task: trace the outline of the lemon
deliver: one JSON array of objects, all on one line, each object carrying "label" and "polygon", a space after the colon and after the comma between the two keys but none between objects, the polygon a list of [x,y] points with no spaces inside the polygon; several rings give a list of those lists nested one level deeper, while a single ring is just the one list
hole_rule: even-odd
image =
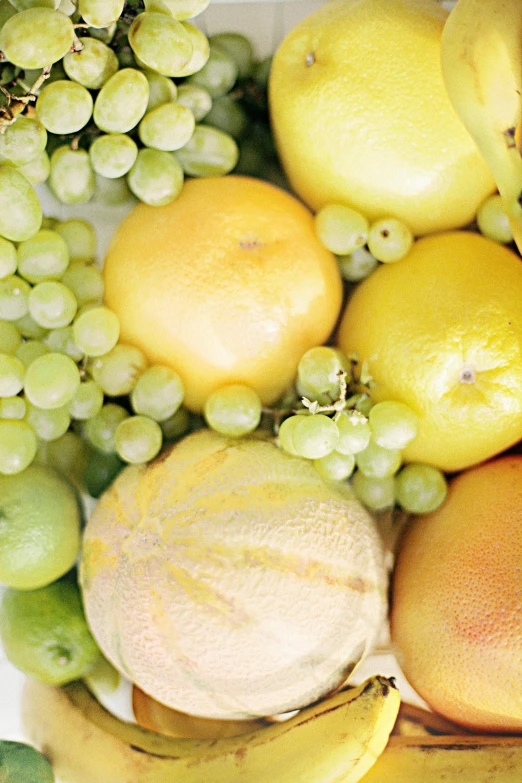
[{"label": "lemon", "polygon": [[286,173],[295,192],[315,211],[330,203],[340,203],[362,212],[370,220],[391,216],[400,219],[417,235],[468,225],[485,197],[497,189],[474,143],[456,115],[445,92],[440,68],[440,40],[447,13],[435,0],[331,0],[292,29],[274,55],[269,85],[270,115],[276,143]]}]

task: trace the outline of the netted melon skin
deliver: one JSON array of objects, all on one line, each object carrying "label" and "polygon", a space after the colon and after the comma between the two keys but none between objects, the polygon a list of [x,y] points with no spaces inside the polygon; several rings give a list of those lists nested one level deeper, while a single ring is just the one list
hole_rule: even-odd
[{"label": "netted melon skin", "polygon": [[166,705],[191,714],[215,718],[242,718],[274,714],[306,706],[338,686],[373,646],[385,616],[387,582],[382,545],[372,518],[354,497],[347,484],[323,482],[310,462],[287,455],[270,442],[255,438],[230,440],[206,429],[186,437],[149,466],[128,466],[101,498],[85,529],[80,574],[87,618],[100,647],[111,662],[143,690]]}]

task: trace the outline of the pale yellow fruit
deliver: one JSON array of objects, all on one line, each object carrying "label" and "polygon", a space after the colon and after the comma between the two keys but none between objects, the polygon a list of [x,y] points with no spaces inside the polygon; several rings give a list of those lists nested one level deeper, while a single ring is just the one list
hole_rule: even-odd
[{"label": "pale yellow fruit", "polygon": [[332,0],[295,27],[284,40],[274,57],[269,86],[271,121],[282,163],[296,193],[315,211],[329,203],[341,202],[360,211],[370,220],[391,216],[402,219],[416,235],[464,226],[471,221],[484,198],[495,190],[494,182],[474,143],[451,106],[442,81],[440,61],[440,39],[447,13],[435,0]]},{"label": "pale yellow fruit", "polygon": [[276,714],[308,705],[340,685],[361,659],[372,649],[386,612],[386,580],[381,543],[372,519],[352,494],[348,485],[323,482],[311,463],[286,454],[270,442],[257,438],[230,440],[206,429],[186,437],[151,465],[127,467],[100,500],[85,530],[81,574],[86,613],[93,633],[107,658],[142,690],[171,708],[202,717],[234,719]]}]

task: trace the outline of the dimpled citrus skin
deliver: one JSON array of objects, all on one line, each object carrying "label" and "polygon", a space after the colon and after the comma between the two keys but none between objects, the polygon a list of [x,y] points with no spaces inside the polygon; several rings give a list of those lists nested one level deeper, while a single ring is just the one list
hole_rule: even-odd
[{"label": "dimpled citrus skin", "polygon": [[228,440],[212,431],[202,430],[185,438],[149,466],[132,466],[124,470],[100,500],[85,529],[81,574],[84,602],[90,627],[106,657],[141,689],[168,707],[201,717],[235,719],[275,714],[310,704],[340,684],[374,644],[386,611],[386,580],[381,543],[372,519],[345,485],[323,483],[311,463],[284,453],[271,443],[258,438]]},{"label": "dimpled citrus skin", "polygon": [[495,190],[494,182],[472,140],[455,113],[446,94],[440,69],[440,39],[447,12],[434,0],[332,0],[313,13],[288,34],[274,56],[269,85],[269,98],[272,127],[283,165],[295,192],[315,211],[328,203],[340,202],[359,210],[370,220],[390,215],[403,220],[416,235],[465,226],[471,221],[484,198]]},{"label": "dimpled citrus skin", "polygon": [[397,263],[382,265],[360,284],[348,304],[340,322],[337,344],[348,355],[354,352],[367,361],[376,385],[371,394],[375,400],[399,400],[411,406],[420,417],[418,437],[404,450],[404,460],[426,462],[447,471],[461,470],[498,454],[522,438],[522,265],[519,258],[508,249],[475,233],[460,231],[420,238],[406,257]]},{"label": "dimpled citrus skin", "polygon": [[340,274],[334,256],[321,245],[315,235],[313,216],[297,199],[273,185],[246,177],[230,177],[187,180],[178,199],[164,208],[139,204],[120,226],[108,252],[104,269],[106,303],[117,313],[121,324],[121,339],[142,348],[151,362],[165,364],[178,371],[186,387],[185,405],[200,412],[209,394],[224,384],[243,383],[255,389],[264,403],[273,403],[292,382],[299,359],[306,350],[325,341],[334,327],[341,303],[342,290]]},{"label": "dimpled citrus skin", "polygon": [[522,585],[522,456],[505,456],[461,473],[451,484],[447,499],[440,509],[428,515],[414,519],[400,542],[392,589],[391,632],[396,655],[409,681],[434,710],[476,731],[522,732],[522,618],[521,607]]}]

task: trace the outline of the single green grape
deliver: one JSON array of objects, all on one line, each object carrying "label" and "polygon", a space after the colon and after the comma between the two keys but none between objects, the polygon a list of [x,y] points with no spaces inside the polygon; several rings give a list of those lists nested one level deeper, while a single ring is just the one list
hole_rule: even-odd
[{"label": "single green grape", "polygon": [[[172,151],[180,149],[188,142],[194,132],[195,124],[194,116],[191,111],[181,104],[171,102],[163,104],[145,115],[139,125],[138,131],[141,142],[147,147],[165,151]],[[130,165],[128,171],[134,162]]]},{"label": "single green grape", "polygon": [[502,197],[497,193],[486,198],[477,211],[476,219],[479,230],[483,235],[490,239],[499,243],[508,244],[513,241],[513,234],[509,220],[503,202]]},{"label": "single green grape", "polygon": [[12,6],[13,6],[19,11],[28,10],[26,9],[37,7],[42,7],[51,8],[57,10],[60,4],[60,0],[9,0]]},{"label": "single green grape", "polygon": [[187,409],[181,406],[173,415],[159,423],[162,430],[164,441],[171,441],[176,440],[186,433],[187,433],[191,425],[191,420],[190,415]]},{"label": "single green grape", "polygon": [[54,352],[50,352],[35,359],[26,370],[24,390],[28,399],[33,405],[45,409],[54,409],[67,405],[74,396],[80,383],[80,374],[76,363],[66,355]]},{"label": "single green grape", "polygon": [[93,111],[93,99],[89,90],[77,82],[68,80],[58,80],[45,85],[38,96],[36,103],[36,111],[39,120],[48,131],[56,135],[63,135],[77,132],[89,122]]},{"label": "single green grape", "polygon": [[0,397],[10,397],[18,394],[22,390],[24,383],[25,367],[18,357],[11,354],[0,353]]},{"label": "single green grape", "polygon": [[77,420],[87,420],[97,415],[102,410],[104,399],[104,395],[100,386],[94,380],[86,380],[81,383],[69,404],[69,413],[71,417]]},{"label": "single green grape", "polygon": [[366,416],[357,411],[343,411],[336,422],[339,432],[339,440],[336,449],[341,453],[346,455],[355,454],[365,449],[369,444],[371,435],[371,430]]},{"label": "single green grape", "polygon": [[138,380],[131,394],[131,403],[135,413],[142,414],[159,422],[163,422],[173,416],[182,404],[184,396],[184,387],[180,376],[171,368],[160,365],[153,365],[144,371]]},{"label": "single green grape", "polygon": [[181,25],[185,31],[192,47],[192,55],[185,66],[171,75],[177,78],[184,78],[200,71],[208,61],[210,53],[210,48],[207,36],[195,25],[182,21]]},{"label": "single green grape", "polygon": [[19,116],[15,122],[5,128],[3,134],[0,134],[0,160],[6,160],[19,167],[33,160],[45,150],[47,142],[47,132],[42,123],[37,120],[24,116]]},{"label": "single green grape", "polygon": [[205,88],[213,99],[228,94],[235,84],[238,77],[238,67],[235,61],[226,50],[214,45],[210,45],[209,50],[209,55],[206,64],[197,72],[188,77],[188,82]]},{"label": "single green grape", "polygon": [[42,7],[35,7],[19,12],[6,21],[0,31],[0,49],[7,60],[23,69],[41,69],[53,64],[62,59],[73,46],[74,34],[73,24],[70,18],[54,9]]},{"label": "single green grape", "polygon": [[16,246],[8,240],[0,237],[0,279],[4,279],[9,276],[14,274],[17,269],[17,255]]},{"label": "single green grape", "polygon": [[136,199],[128,186],[126,177],[111,179],[107,178],[95,173],[95,185],[93,197],[93,202],[100,205],[116,206],[127,205],[131,203],[135,203]]},{"label": "single green grape", "polygon": [[255,430],[260,423],[262,408],[261,401],[256,391],[244,384],[231,384],[219,388],[209,395],[204,405],[204,417],[209,427],[225,436],[239,437]]},{"label": "single green grape", "polygon": [[176,101],[177,95],[177,86],[173,80],[154,71],[150,70],[145,70],[144,72],[148,82],[149,88],[149,97],[146,111],[147,113],[151,111],[165,103]]},{"label": "single green grape", "polygon": [[96,303],[102,300],[104,289],[104,285],[103,276],[100,270],[93,261],[85,260],[79,260],[70,263],[61,280],[74,294],[80,306],[90,303]]},{"label": "single green grape", "polygon": [[27,282],[17,275],[11,275],[0,281],[0,318],[9,321],[17,321],[28,313],[28,299],[31,288]]},{"label": "single green grape", "polygon": [[234,61],[238,69],[238,77],[243,80],[252,74],[254,59],[253,47],[251,41],[245,36],[236,32],[223,32],[212,35],[209,39],[210,44],[219,48],[227,52]]},{"label": "single green grape", "polygon": [[17,328],[12,322],[0,319],[0,352],[14,355],[22,343],[22,337],[19,330]]},{"label": "single green grape", "polygon": [[327,204],[318,211],[315,216],[315,230],[318,238],[323,245],[332,252],[338,255],[343,255],[351,253],[365,245],[368,237],[369,223],[363,215],[350,207],[340,204]]},{"label": "single green grape", "polygon": [[253,81],[261,88],[267,90],[272,63],[272,55],[270,55],[254,63],[252,74]]},{"label": "single green grape", "polygon": [[108,453],[92,448],[87,460],[83,475],[83,484],[87,493],[95,499],[99,498],[112,483],[117,476],[126,465],[118,456],[115,452]]},{"label": "single green grape", "polygon": [[416,413],[406,404],[396,401],[385,401],[374,404],[369,413],[369,421],[373,441],[383,448],[392,449],[402,449],[412,442],[418,433],[419,425],[419,419]]},{"label": "single green grape", "polygon": [[348,255],[341,255],[338,260],[341,275],[345,281],[352,282],[358,282],[366,278],[378,266],[378,261],[366,248],[362,247],[357,249],[352,253]]},{"label": "single green grape", "polygon": [[91,223],[85,220],[77,218],[73,218],[56,223],[55,231],[63,238],[67,246],[69,257],[71,261],[90,261],[96,257],[97,242],[96,233]]},{"label": "single green grape", "polygon": [[86,421],[84,431],[88,440],[96,449],[107,454],[115,453],[116,449],[115,440],[115,433],[120,423],[130,415],[123,407],[113,403],[106,403],[98,413]]},{"label": "single green grape", "polygon": [[210,0],[145,0],[145,6],[147,10],[156,11],[167,14],[180,21],[198,16],[208,7]]},{"label": "single green grape", "polygon": [[29,425],[33,428],[38,438],[45,441],[53,441],[65,434],[69,428],[71,419],[68,410],[66,406],[54,409],[42,409],[27,401],[27,410],[25,419]]},{"label": "single green grape", "polygon": [[293,436],[295,429],[301,418],[301,415],[291,415],[282,422],[279,428],[278,437],[279,443],[282,449],[288,453],[297,457],[298,453],[293,441]]},{"label": "single green grape", "polygon": [[407,255],[413,244],[414,239],[411,231],[402,221],[389,217],[377,221],[371,224],[369,229],[367,245],[370,252],[378,261],[385,263],[393,263],[401,259]]},{"label": "single green grape", "polygon": [[342,481],[347,479],[353,472],[355,465],[355,459],[353,455],[346,455],[334,450],[322,458],[314,460],[314,465],[318,473],[323,479],[333,481]]},{"label": "single green grape", "polygon": [[24,398],[20,396],[12,396],[0,400],[0,418],[7,419],[13,419],[22,420],[25,418],[27,407]]},{"label": "single green grape", "polygon": [[370,478],[385,478],[394,475],[401,465],[401,454],[399,450],[395,449],[387,449],[379,445],[370,439],[367,447],[363,450],[358,452],[355,456],[357,468],[366,476]]},{"label": "single green grape", "polygon": [[339,387],[340,373],[347,369],[347,363],[338,350],[327,346],[316,346],[308,350],[300,359],[297,370],[297,376],[300,383],[314,394],[329,393],[336,393]]},{"label": "single green grape", "polygon": [[148,81],[144,73],[134,68],[124,68],[113,75],[104,83],[95,100],[93,117],[95,123],[99,129],[108,133],[126,133],[135,127],[144,115],[147,108],[149,93]]},{"label": "single green grape", "polygon": [[133,194],[141,201],[151,206],[163,206],[172,202],[180,194],[184,180],[183,166],[170,153],[159,150],[145,148],[139,150],[136,161],[134,165],[127,176],[127,183]]},{"label": "single green grape", "polygon": [[106,28],[119,20],[125,5],[125,0],[78,0],[78,10],[85,22],[89,25],[95,28]]},{"label": "single green grape", "polygon": [[82,361],[84,353],[76,344],[74,340],[73,330],[71,326],[66,326],[53,329],[44,337],[44,342],[51,352],[63,353],[69,356],[76,362]]},{"label": "single green grape", "polygon": [[73,149],[67,146],[61,146],[54,151],[50,160],[51,169],[49,179],[50,189],[59,201],[65,204],[78,204],[88,202],[94,193],[94,173],[91,166],[88,151],[81,149]]},{"label": "single green grape", "polygon": [[143,65],[165,76],[173,76],[180,72],[189,62],[192,56],[193,48],[190,36],[180,22],[164,14],[151,11],[147,11],[138,15],[132,23],[128,33],[128,39],[131,47],[136,56]]},{"label": "single green grape", "polygon": [[51,229],[41,229],[30,238],[20,243],[17,250],[17,262],[19,274],[31,283],[35,284],[47,280],[58,280],[62,278],[69,264],[69,254],[66,242],[57,232]]},{"label": "single green grape", "polygon": [[29,466],[35,457],[37,449],[37,437],[31,426],[26,421],[10,419],[0,419],[0,473],[6,475],[19,473]]},{"label": "single green grape", "polygon": [[117,344],[120,332],[119,320],[116,314],[106,306],[100,305],[86,310],[77,316],[73,325],[73,336],[75,342],[88,357],[99,357],[108,354]]},{"label": "single green grape", "polygon": [[48,346],[40,340],[36,339],[29,339],[22,343],[16,352],[16,355],[24,365],[26,369],[38,358],[51,352]]},{"label": "single green grape", "polygon": [[140,349],[135,346],[120,343],[107,353],[94,359],[92,363],[92,376],[106,394],[115,397],[130,394],[134,388],[139,377],[145,370],[148,364],[146,357]]},{"label": "single green grape", "polygon": [[239,155],[238,145],[230,135],[210,126],[201,124],[197,125],[191,138],[183,148],[173,153],[187,175],[196,177],[223,176],[231,171],[237,163]]},{"label": "single green grape", "polygon": [[292,441],[295,449],[298,455],[306,458],[315,460],[324,457],[335,449],[339,439],[339,433],[335,421],[324,414],[300,415],[300,421],[296,423],[295,427],[292,433]]},{"label": "single green grape", "polygon": [[0,165],[0,236],[15,242],[20,242],[30,238],[39,230],[42,219],[42,212],[38,196],[29,181],[16,169],[9,164]]},{"label": "single green grape", "polygon": [[99,90],[110,77],[118,71],[119,65],[115,52],[103,42],[90,37],[79,37],[80,42],[83,48],[77,52],[69,52],[63,59],[63,66],[68,78],[90,90]]},{"label": "single green grape", "polygon": [[35,158],[25,164],[18,167],[18,171],[33,185],[38,185],[46,182],[50,174],[50,158],[46,150],[44,150]]},{"label": "single green grape", "polygon": [[246,132],[248,127],[248,115],[246,111],[240,103],[230,95],[226,95],[219,98],[214,99],[211,109],[206,116],[206,121],[209,125],[219,129],[237,139],[242,138]]},{"label": "single green grape", "polygon": [[0,30],[7,20],[16,14],[16,10],[12,4],[7,0],[0,0]]},{"label": "single green grape", "polygon": [[[126,134],[107,134],[99,137],[91,144],[89,151],[92,167],[96,173],[110,179],[122,177],[130,171],[136,160],[138,152],[138,147],[132,138]],[[146,120],[147,114],[139,126]]]},{"label": "single green grape", "polygon": [[393,476],[389,476],[382,478],[371,478],[358,470],[354,473],[351,483],[355,495],[367,508],[373,511],[381,511],[387,508],[393,507],[395,500],[395,485]]},{"label": "single green grape", "polygon": [[447,492],[447,484],[444,474],[438,469],[429,465],[418,463],[411,463],[402,468],[395,478],[395,497],[400,506],[407,512],[417,514],[428,513],[438,508],[445,499]]},{"label": "single green grape", "polygon": [[116,451],[119,457],[128,463],[137,464],[148,462],[156,457],[162,446],[163,437],[161,428],[157,422],[144,415],[135,415],[127,418],[118,425],[115,435],[115,441]]},{"label": "single green grape", "polygon": [[56,468],[61,474],[67,477],[80,492],[84,492],[83,476],[90,447],[87,442],[72,430],[68,430],[64,435],[52,441],[39,441],[37,454],[34,462]]},{"label": "single green grape", "polygon": [[191,110],[196,121],[199,122],[205,118],[212,106],[212,99],[208,91],[197,85],[185,82],[179,85],[177,91],[177,102]]},{"label": "single green grape", "polygon": [[55,329],[66,326],[71,323],[76,313],[78,305],[73,292],[62,283],[57,281],[45,281],[33,287],[29,295],[29,312],[32,318],[40,325],[48,329]]}]

